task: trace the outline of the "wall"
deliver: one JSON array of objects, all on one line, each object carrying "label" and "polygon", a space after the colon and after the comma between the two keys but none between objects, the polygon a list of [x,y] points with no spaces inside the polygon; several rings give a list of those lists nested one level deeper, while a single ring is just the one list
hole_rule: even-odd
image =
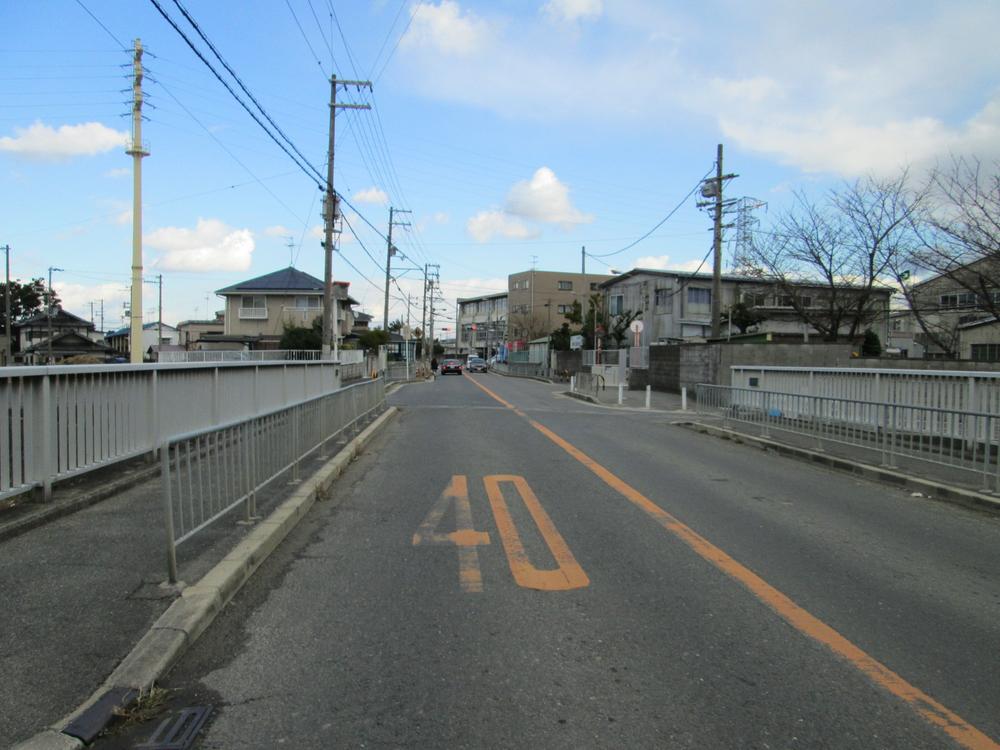
[{"label": "wall", "polygon": [[644,388],[647,384],[658,390],[678,393],[685,387],[692,391],[698,383],[730,385],[730,367],[734,365],[805,366],[822,367],[844,366],[844,362],[850,361],[851,346],[847,344],[680,344],[652,346],[649,351],[649,368],[643,375],[641,371],[631,371],[629,382],[630,389]]}]

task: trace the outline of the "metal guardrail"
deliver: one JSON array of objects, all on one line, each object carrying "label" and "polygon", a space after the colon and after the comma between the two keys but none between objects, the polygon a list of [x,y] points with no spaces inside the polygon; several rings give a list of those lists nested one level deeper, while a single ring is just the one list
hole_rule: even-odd
[{"label": "metal guardrail", "polygon": [[165,435],[183,433],[245,418],[339,389],[341,382],[340,365],[331,361],[313,362],[274,362],[218,364],[98,365],[0,368],[0,499],[42,488],[46,499],[50,498],[53,483],[155,450]]},{"label": "metal guardrail", "polygon": [[883,465],[895,467],[900,456],[967,472],[977,476],[984,491],[1000,492],[1000,414],[957,410],[892,403],[698,384],[696,389],[698,414],[716,414],[724,419],[757,425],[763,437],[770,437],[771,429],[814,437],[817,451],[828,441],[877,452]]},{"label": "metal guardrail", "polygon": [[359,421],[382,407],[385,401],[385,383],[379,378],[346,387],[335,392],[243,420],[170,438],[161,444],[163,502],[167,541],[168,571],[171,583],[177,581],[177,547],[239,506],[243,506],[245,520],[252,520],[256,513],[256,494],[289,469],[297,481],[301,462],[315,452],[324,450],[328,443],[350,428],[357,432]]},{"label": "metal guardrail", "polygon": [[[193,350],[191,351],[163,351],[158,353],[158,362],[162,364],[173,363],[230,362],[285,361],[312,361],[321,359],[321,352],[317,350],[266,350],[244,351],[204,350]],[[341,358],[341,362],[347,361]]]},{"label": "metal guardrail", "polygon": [[1000,413],[1000,373],[983,371],[932,370],[855,367],[796,367],[735,365],[730,368],[731,375],[730,384],[736,387],[755,387],[763,390],[867,401],[877,401],[918,406],[982,412]]}]

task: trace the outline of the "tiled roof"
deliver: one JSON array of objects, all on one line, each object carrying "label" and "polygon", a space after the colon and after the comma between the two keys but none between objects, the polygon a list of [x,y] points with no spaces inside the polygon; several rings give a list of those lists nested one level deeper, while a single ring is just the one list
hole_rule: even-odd
[{"label": "tiled roof", "polygon": [[216,293],[222,295],[258,291],[274,291],[323,292],[323,282],[309,274],[298,270],[290,266],[290,267],[220,289]]}]

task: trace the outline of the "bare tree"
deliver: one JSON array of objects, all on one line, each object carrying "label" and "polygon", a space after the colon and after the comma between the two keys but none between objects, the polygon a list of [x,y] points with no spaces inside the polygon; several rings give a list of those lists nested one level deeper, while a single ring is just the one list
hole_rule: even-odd
[{"label": "bare tree", "polygon": [[953,157],[949,166],[936,168],[929,178],[928,187],[933,203],[924,218],[929,231],[925,234],[925,243],[914,259],[919,265],[954,282],[956,286],[974,295],[974,306],[1000,319],[1000,160],[984,165],[978,158]]},{"label": "bare tree", "polygon": [[[803,193],[797,192],[792,207],[778,215],[770,232],[757,232],[748,247],[742,271],[771,282],[800,317],[828,340],[857,337],[883,311],[876,307],[876,292],[901,258],[911,252],[919,241],[912,221],[923,197],[908,189],[908,176],[905,171],[893,178],[866,177],[829,192],[822,203],[813,202]],[[819,288],[819,293],[802,287],[808,283]]]}]

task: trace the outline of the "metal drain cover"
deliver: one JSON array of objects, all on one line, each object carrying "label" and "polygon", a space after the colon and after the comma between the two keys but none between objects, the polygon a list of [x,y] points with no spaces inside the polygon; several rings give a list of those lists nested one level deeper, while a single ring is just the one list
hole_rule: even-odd
[{"label": "metal drain cover", "polygon": [[196,706],[182,709],[175,715],[164,719],[148,741],[134,746],[135,750],[188,750],[211,712],[211,706]]}]

